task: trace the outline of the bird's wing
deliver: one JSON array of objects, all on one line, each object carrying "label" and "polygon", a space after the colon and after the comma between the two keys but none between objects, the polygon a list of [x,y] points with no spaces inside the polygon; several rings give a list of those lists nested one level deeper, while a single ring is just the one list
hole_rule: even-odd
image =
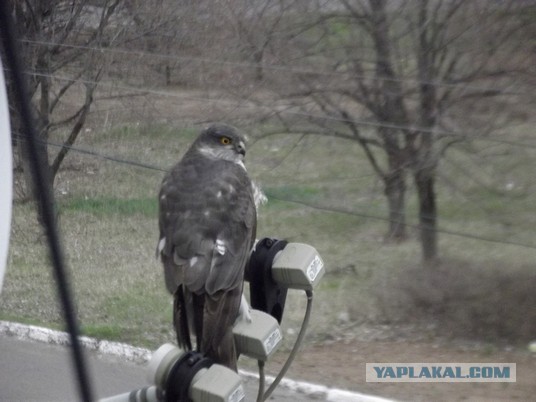
[{"label": "bird's wing", "polygon": [[244,183],[243,188],[233,201],[227,215],[228,222],[218,238],[219,244],[214,251],[209,275],[205,286],[206,292],[203,320],[203,331],[202,350],[219,363],[236,370],[236,354],[232,332],[232,327],[238,315],[242,292],[244,270],[255,238],[256,226],[256,214],[251,185]]},{"label": "bird's wing", "polygon": [[216,246],[213,252],[209,274],[205,287],[207,292],[212,295],[220,290],[230,289],[242,284],[244,269],[254,240],[256,229],[256,213],[251,184],[245,173],[237,171],[244,174],[240,176],[233,176],[233,183],[234,191],[227,195],[228,199],[224,202],[227,208],[222,211],[221,218],[222,227],[218,234],[216,241]]}]

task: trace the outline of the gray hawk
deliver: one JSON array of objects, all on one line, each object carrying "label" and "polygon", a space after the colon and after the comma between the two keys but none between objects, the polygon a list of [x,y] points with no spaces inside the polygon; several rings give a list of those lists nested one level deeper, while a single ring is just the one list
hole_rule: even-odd
[{"label": "gray hawk", "polygon": [[232,327],[240,312],[249,319],[249,309],[242,294],[244,270],[255,239],[257,222],[255,199],[257,189],[249,178],[244,165],[245,139],[232,127],[221,124],[215,124],[202,131],[183,157],[164,178],[159,195],[159,220],[160,238],[157,249],[164,266],[165,281],[168,291],[174,295],[173,320],[179,346],[192,350],[191,333],[195,333],[196,349],[217,362],[237,371],[236,353],[232,331]]}]

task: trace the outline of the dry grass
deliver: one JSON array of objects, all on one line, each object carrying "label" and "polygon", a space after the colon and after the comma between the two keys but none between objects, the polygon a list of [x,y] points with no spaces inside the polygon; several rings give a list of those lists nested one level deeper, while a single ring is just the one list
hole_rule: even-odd
[{"label": "dry grass", "polygon": [[435,324],[435,333],[448,338],[476,339],[487,342],[502,341],[517,343],[532,341],[536,332],[536,291],[536,274],[533,263],[519,263],[506,267],[502,263],[493,260],[473,262],[453,258],[424,267],[420,265],[398,267],[397,273],[388,277],[386,286],[393,292],[388,295],[379,294],[380,303],[386,306],[386,310],[397,315],[392,319],[397,322],[405,321],[428,320]]}]

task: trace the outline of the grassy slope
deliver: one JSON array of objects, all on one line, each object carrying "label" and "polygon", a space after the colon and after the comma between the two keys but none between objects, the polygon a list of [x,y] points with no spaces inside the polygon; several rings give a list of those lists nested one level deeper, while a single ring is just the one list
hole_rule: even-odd
[{"label": "grassy slope", "polygon": [[[399,305],[408,296],[396,293],[404,268],[419,266],[419,246],[411,229],[412,239],[399,245],[387,244],[383,239],[386,223],[359,215],[386,216],[386,210],[381,188],[356,144],[318,137],[307,137],[296,144],[297,137],[279,136],[257,142],[250,149],[247,161],[251,175],[274,197],[259,213],[258,237],[272,236],[310,244],[316,247],[324,258],[329,273],[318,288],[311,329],[314,339],[325,339],[337,324],[340,331],[360,323],[389,323],[405,317]],[[174,338],[171,328],[171,299],[164,289],[161,267],[154,254],[157,236],[156,197],[163,172],[98,159],[94,157],[71,153],[57,181],[60,221],[81,323],[86,334],[152,347]],[[453,150],[441,167],[438,194],[441,228],[502,240],[536,245],[533,229],[536,212],[534,172],[536,160],[533,149],[482,144],[477,162],[460,150]],[[61,316],[58,311],[43,239],[37,229],[31,204],[16,204],[15,209],[8,271],[0,304],[0,318],[61,327]],[[167,168],[176,162],[196,132],[156,125],[144,127],[126,126],[88,137],[79,146],[95,149],[102,153]],[[525,269],[534,265],[536,249],[498,244],[444,234],[440,238],[440,249],[444,260],[485,269],[490,265],[502,271]],[[292,292],[284,322],[285,330],[298,330],[304,303],[301,294]],[[303,203],[358,211],[358,215],[349,215],[307,207]],[[408,221],[415,222],[415,199],[408,197]],[[529,125],[519,128],[520,136],[530,131]],[[515,184],[512,190],[504,190],[510,181]]]}]

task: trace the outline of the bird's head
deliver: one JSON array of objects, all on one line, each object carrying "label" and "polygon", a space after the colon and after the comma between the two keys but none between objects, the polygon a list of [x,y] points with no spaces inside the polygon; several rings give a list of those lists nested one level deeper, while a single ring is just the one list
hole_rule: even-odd
[{"label": "bird's head", "polygon": [[236,163],[244,167],[243,161],[246,151],[246,141],[244,136],[238,133],[236,129],[230,126],[222,124],[214,124],[203,130],[195,142],[191,147],[206,157],[213,159],[220,159]]}]

